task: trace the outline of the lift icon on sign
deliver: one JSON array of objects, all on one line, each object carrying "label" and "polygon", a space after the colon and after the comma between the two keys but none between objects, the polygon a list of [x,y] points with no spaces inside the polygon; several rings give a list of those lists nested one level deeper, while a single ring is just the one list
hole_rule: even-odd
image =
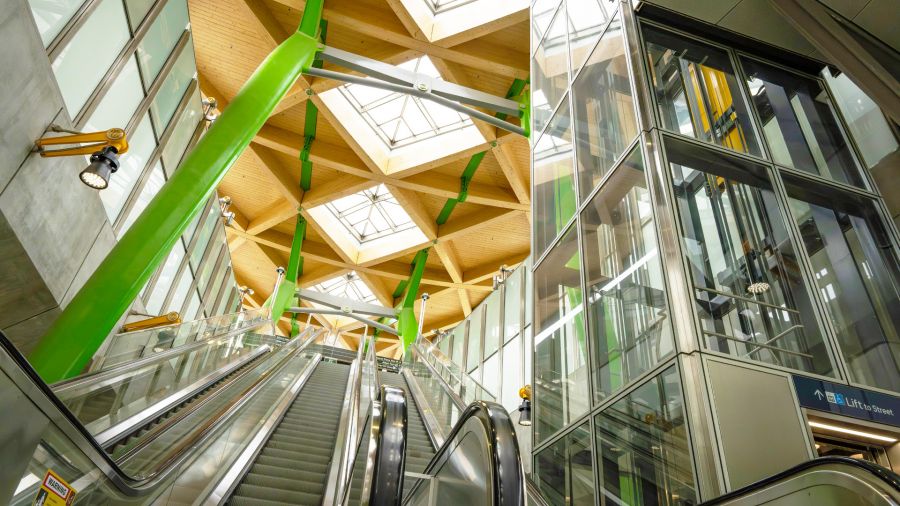
[{"label": "lift icon on sign", "polygon": [[835,395],[833,392],[827,391],[825,393],[827,401],[830,403],[836,403]]}]

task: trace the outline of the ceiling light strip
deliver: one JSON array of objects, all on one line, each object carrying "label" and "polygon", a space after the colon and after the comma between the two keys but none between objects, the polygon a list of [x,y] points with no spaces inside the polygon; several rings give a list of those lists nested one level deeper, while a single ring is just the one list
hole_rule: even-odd
[{"label": "ceiling light strip", "polygon": [[821,422],[809,421],[809,426],[820,429],[843,433],[860,437],[891,443],[898,442],[897,438],[872,433],[848,428],[846,427],[822,423]]}]

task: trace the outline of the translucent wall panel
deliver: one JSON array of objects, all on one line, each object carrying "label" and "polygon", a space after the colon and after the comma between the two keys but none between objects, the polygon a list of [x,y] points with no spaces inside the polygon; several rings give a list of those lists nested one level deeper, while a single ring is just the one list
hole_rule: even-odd
[{"label": "translucent wall panel", "polygon": [[210,248],[209,255],[203,264],[200,268],[198,278],[198,289],[201,294],[204,294],[206,290],[214,269],[223,247],[226,246],[223,240],[218,237],[217,233],[210,242],[209,247]]},{"label": "translucent wall panel", "polygon": [[201,310],[201,300],[196,290],[191,290],[189,302],[183,316],[183,320],[203,319],[205,315]]},{"label": "translucent wall panel", "polygon": [[145,115],[129,138],[129,152],[120,157],[120,167],[110,178],[108,187],[98,192],[110,223],[114,223],[144,170],[156,146],[154,135],[149,115]]},{"label": "translucent wall panel", "polygon": [[482,384],[493,396],[498,397],[500,393],[501,377],[499,354],[500,353],[496,352],[492,355],[485,359],[483,369]]},{"label": "translucent wall panel", "polygon": [[600,473],[601,485],[608,504],[663,504],[673,506],[685,506],[697,504],[681,387],[677,370],[673,366],[604,410],[595,417],[596,437],[600,459]]},{"label": "translucent wall panel", "polygon": [[485,342],[484,347],[484,357],[486,358],[494,353],[499,349],[501,329],[500,315],[501,294],[498,290],[488,296],[482,304],[484,308],[485,314],[484,338]]},{"label": "translucent wall panel", "polygon": [[[154,21],[144,37],[139,44],[137,50],[137,55],[140,63],[145,85],[149,88],[159,73],[188,24],[187,0],[168,0],[166,5]],[[141,5],[133,5],[134,10],[142,9]]]},{"label": "translucent wall panel", "polygon": [[522,336],[517,336],[508,342],[503,349],[503,354],[502,389],[500,393],[500,401],[509,413],[514,413],[517,409],[521,401],[517,391],[530,382],[530,378],[523,378]]},{"label": "translucent wall panel", "polygon": [[191,254],[190,263],[196,272],[198,267],[212,235],[218,222],[219,216],[219,208],[214,204],[205,216],[203,225],[199,232],[199,236]]},{"label": "translucent wall panel", "polygon": [[158,94],[151,105],[150,111],[154,121],[154,125],[159,133],[165,131],[196,72],[196,67],[192,47],[190,43],[184,49],[161,87]]},{"label": "translucent wall panel", "polygon": [[551,249],[547,256],[534,272],[535,294],[535,337],[534,341],[535,365],[534,392],[535,416],[534,433],[536,442],[542,440],[568,424],[586,411],[590,403],[589,391],[587,338],[584,323],[581,283],[581,265],[576,230],[573,226],[565,233],[560,242]]},{"label": "translucent wall panel", "polygon": [[469,321],[468,332],[465,371],[473,371],[479,365],[481,357],[481,343],[483,324],[483,306],[479,306],[473,311],[469,317]]},{"label": "translucent wall panel", "polygon": [[867,166],[871,168],[877,165],[889,155],[897,151],[898,143],[886,119],[877,105],[844,74],[835,77],[831,75],[830,70],[826,68],[823,73],[848,126],[851,134],[856,143]]},{"label": "translucent wall panel", "polygon": [[575,213],[576,204],[573,159],[571,119],[569,115],[569,100],[565,99],[544,134],[540,136],[533,150],[534,161],[533,166],[533,219],[534,227],[533,242],[534,246],[533,251],[536,256],[540,256]]},{"label": "translucent wall panel", "polygon": [[[190,222],[188,226],[183,235],[183,237],[185,244],[189,244],[192,237],[201,219],[208,215],[200,209]],[[213,199],[217,198],[217,194],[213,194]]]},{"label": "translucent wall panel", "polygon": [[195,91],[187,107],[177,120],[172,134],[167,143],[163,149],[162,157],[167,175],[170,176],[174,173],[185,153],[185,151],[193,136],[202,117],[202,106],[199,86]]},{"label": "translucent wall panel", "polygon": [[450,356],[452,361],[458,365],[463,364],[465,344],[467,322],[463,321],[454,328],[452,332],[453,339],[452,340],[452,350]]},{"label": "translucent wall panel", "polygon": [[667,156],[670,162],[682,227],[683,243],[693,278],[695,303],[702,324],[703,342],[711,349],[739,357],[821,374],[833,374],[833,370],[799,265],[795,249],[786,229],[779,205],[764,168],[668,138],[665,143]]},{"label": "translucent wall panel", "polygon": [[121,0],[103,0],[52,63],[52,68],[70,116],[75,118],[115,60],[121,50],[130,38],[125,12]]},{"label": "translucent wall panel", "polygon": [[752,126],[751,116],[741,93],[741,89],[726,51],[652,26],[644,26],[643,31],[652,80],[662,124],[666,129],[738,151],[759,155],[761,150]]},{"label": "translucent wall panel", "polygon": [[[214,275],[211,288],[209,294],[204,302],[204,307],[208,309],[208,314],[213,315],[216,309],[214,305],[225,280],[225,276],[230,272],[228,269],[228,262],[223,258],[223,260],[218,271]],[[222,256],[226,258],[228,254],[227,249],[223,249]]]},{"label": "translucent wall panel", "polygon": [[568,26],[569,48],[571,60],[572,73],[575,74],[591,51],[607,23],[616,10],[617,3],[606,0],[573,0],[566,3]]},{"label": "translucent wall panel", "polygon": [[155,0],[124,0],[130,23],[130,25],[133,31],[140,25],[155,2]]},{"label": "translucent wall panel", "polygon": [[815,273],[815,282],[836,330],[839,344],[852,381],[900,392],[900,290],[900,277],[896,255],[889,236],[873,203],[869,200],[786,177],[791,208]]},{"label": "translucent wall panel", "polygon": [[643,171],[643,162],[640,149],[634,149],[581,214],[582,240],[584,245],[589,327],[594,359],[593,379],[598,400],[618,390],[674,352],[674,346],[655,231],[650,197]]},{"label": "translucent wall panel", "polygon": [[223,285],[223,291],[220,303],[216,309],[214,314],[217,315],[227,314],[233,312],[229,306],[233,299],[233,297],[235,282],[233,276],[233,271],[229,271],[229,274]]},{"label": "translucent wall panel", "polygon": [[556,11],[561,4],[561,0],[536,0],[531,11],[531,34],[532,48],[536,48],[550,24]]},{"label": "translucent wall panel", "polygon": [[625,55],[625,49],[620,16],[617,16],[603,36],[572,85],[573,111],[575,122],[575,138],[580,200],[585,200],[602,178],[614,165],[637,134],[636,120]]},{"label": "translucent wall panel", "polygon": [[438,343],[438,348],[444,356],[449,358],[451,353],[450,346],[452,338],[452,334],[447,334],[440,339]]},{"label": "translucent wall panel", "polygon": [[524,303],[522,281],[527,269],[523,266],[516,269],[506,280],[504,284],[504,337],[503,341],[506,342],[518,335],[521,331],[522,319],[522,306]]},{"label": "translucent wall panel", "polygon": [[147,300],[146,305],[147,312],[151,314],[162,314],[162,305],[172,285],[179,266],[180,266],[185,255],[185,250],[181,241],[177,241],[165,262],[152,292]]},{"label": "translucent wall panel", "polygon": [[531,85],[532,99],[532,119],[534,132],[539,132],[544,128],[556,107],[560,102],[568,86],[569,78],[567,45],[566,40],[566,15],[564,9],[560,9],[555,16],[543,40],[538,47],[533,59],[531,67],[532,71]]},{"label": "translucent wall panel", "polygon": [[533,470],[539,490],[546,501],[553,506],[594,506],[594,481],[593,464],[594,460],[589,425],[585,423],[536,455]]},{"label": "translucent wall panel", "polygon": [[[144,96],[137,64],[134,58],[130,58],[124,66],[84,126],[83,130],[88,132],[106,130],[112,128],[125,128]],[[129,142],[130,147],[134,147],[132,142]]]},{"label": "translucent wall panel", "polygon": [[193,281],[193,275],[190,268],[186,268],[177,282],[172,298],[168,306],[163,308],[162,312],[171,311],[180,311],[188,294],[191,285]]},{"label": "translucent wall panel", "polygon": [[829,99],[820,81],[742,57],[741,63],[748,78],[748,83],[774,161],[783,165],[809,172],[846,183],[862,186],[862,181],[848,146],[840,130]]},{"label": "translucent wall panel", "polygon": [[62,30],[76,12],[86,0],[29,0],[30,7],[45,47],[51,43]]},{"label": "translucent wall panel", "polygon": [[159,191],[165,182],[165,178],[161,164],[158,161],[150,174],[136,201],[124,222],[118,232],[116,237],[120,238],[125,233],[144,210],[153,198]]}]

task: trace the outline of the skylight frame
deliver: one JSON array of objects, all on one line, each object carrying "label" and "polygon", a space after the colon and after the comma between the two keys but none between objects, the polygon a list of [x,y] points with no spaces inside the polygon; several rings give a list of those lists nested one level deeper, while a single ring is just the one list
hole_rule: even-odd
[{"label": "skylight frame", "polygon": [[[324,206],[360,246],[382,238],[409,230],[417,227],[410,216],[402,210],[402,206],[390,192],[383,183],[343,198],[328,202]],[[358,228],[359,224],[367,220],[377,230],[373,233],[364,236]],[[355,196],[365,197],[367,201],[362,201],[344,208],[339,208],[338,204]],[[390,212],[386,205],[396,205],[404,214],[405,222],[398,222],[396,214]],[[372,222],[372,213],[378,213],[386,224],[388,228],[380,228]],[[366,218],[356,222],[351,222],[349,217],[367,209]]]},{"label": "skylight frame", "polygon": [[365,303],[378,303],[377,297],[371,289],[359,276],[354,270],[349,272],[321,282],[311,287],[311,290],[325,294]]},{"label": "skylight frame", "polygon": [[479,1],[480,0],[422,0],[434,16],[454,9],[460,7]]}]

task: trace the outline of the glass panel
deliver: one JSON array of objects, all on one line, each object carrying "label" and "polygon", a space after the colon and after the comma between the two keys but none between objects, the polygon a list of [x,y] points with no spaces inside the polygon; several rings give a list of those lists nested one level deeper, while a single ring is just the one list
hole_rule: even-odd
[{"label": "glass panel", "polygon": [[668,138],[665,143],[673,175],[677,205],[683,228],[683,242],[693,279],[695,303],[701,321],[705,344],[713,350],[739,357],[821,374],[833,374],[832,366],[801,274],[793,245],[789,237],[774,193],[764,168]]},{"label": "glass panel", "polygon": [[[223,262],[213,281],[212,286],[206,300],[203,301],[204,306],[207,310],[208,314],[213,315],[215,310],[214,304],[225,280],[225,276],[228,272],[228,264],[227,260],[223,260]],[[223,251],[222,255],[227,256],[227,252]]]},{"label": "glass panel", "polygon": [[708,142],[720,145],[736,151],[760,155],[761,151],[753,129],[748,109],[740,93],[740,87],[726,51],[650,26],[643,26],[643,32],[647,49],[650,70],[662,124],[667,129]]},{"label": "glass panel", "polygon": [[488,392],[495,396],[499,396],[501,380],[499,366],[500,366],[499,353],[496,352],[488,358],[485,359],[483,370],[483,377],[482,384]]},{"label": "glass panel", "polygon": [[191,254],[190,263],[192,267],[196,270],[205,251],[208,243],[214,231],[219,218],[219,208],[214,204],[210,209],[206,216],[203,226],[199,233],[200,234]]},{"label": "glass panel", "polygon": [[504,284],[504,342],[508,341],[520,333],[522,324],[521,317],[522,304],[524,303],[522,296],[522,278],[525,272],[525,267],[523,266],[516,269],[506,280]]},{"label": "glass panel", "polygon": [[150,109],[157,131],[161,135],[166,129],[196,72],[196,68],[193,51],[189,42],[174,65],[151,105]]},{"label": "glass panel", "polygon": [[637,134],[637,127],[625,55],[625,48],[620,17],[617,16],[587,61],[585,66],[572,85],[577,163],[580,196],[583,201],[614,164]]},{"label": "glass panel", "polygon": [[503,349],[503,369],[502,373],[503,377],[500,397],[502,405],[511,413],[515,413],[521,401],[518,393],[519,389],[529,382],[530,379],[523,380],[522,346],[521,337],[517,336],[507,343]]},{"label": "glass panel", "polygon": [[533,313],[534,309],[533,298],[534,292],[533,287],[532,262],[532,258],[530,255],[525,263],[525,273],[526,271],[525,280],[526,285],[525,288],[525,319],[524,326],[527,327],[531,326],[533,319]]},{"label": "glass panel", "polygon": [[192,138],[202,117],[201,100],[199,87],[197,87],[187,107],[176,122],[173,132],[163,149],[162,157],[167,175],[171,176],[177,168],[184,154],[186,149]]},{"label": "glass panel", "polygon": [[69,114],[73,118],[77,115],[102,79],[130,37],[124,9],[120,0],[103,0],[52,63],[52,67]]},{"label": "glass panel", "polygon": [[584,423],[536,456],[534,469],[541,494],[550,505],[555,506],[583,505],[589,506],[594,504],[593,456],[589,425]]},{"label": "glass panel", "polygon": [[165,182],[165,178],[161,164],[157,162],[147,180],[131,210],[117,233],[117,237],[121,238],[124,234],[136,220],[159,191]]},{"label": "glass panel", "polygon": [[603,399],[658,363],[674,351],[673,334],[667,315],[666,298],[654,226],[650,196],[644,175],[641,151],[635,148],[583,212],[581,222],[584,247],[589,309],[589,324],[594,356],[593,379],[598,400]]},{"label": "glass panel", "polygon": [[544,128],[557,105],[563,97],[569,82],[568,59],[566,40],[566,18],[564,9],[560,9],[549,28],[547,35],[538,48],[532,60],[532,77],[531,81],[532,99],[532,111],[533,131],[537,133]]},{"label": "glass panel", "polygon": [[[159,73],[188,24],[188,10],[186,0],[168,0],[166,5],[155,20],[138,46],[136,53],[140,63],[145,85],[149,88]],[[140,9],[142,7],[135,4],[134,8]]]},{"label": "glass panel", "polygon": [[218,240],[218,237],[214,237],[210,242],[210,251],[209,255],[201,267],[197,286],[201,294],[205,292],[212,274],[215,266],[225,245],[224,243]]},{"label": "glass panel", "polygon": [[570,54],[573,74],[580,68],[586,57],[594,46],[599,37],[601,32],[615,11],[617,4],[606,0],[577,0],[568,2],[566,6],[567,10]]},{"label": "glass panel", "polygon": [[146,166],[149,159],[156,147],[152,126],[148,115],[145,115],[128,140],[130,147],[127,153],[120,157],[120,168],[110,177],[108,187],[98,193],[103,204],[110,223],[114,223],[138,181]]},{"label": "glass panel", "polygon": [[609,504],[663,504],[673,506],[697,504],[680,381],[677,370],[673,366],[598,414],[595,419],[596,435],[602,461],[601,492]]},{"label": "glass panel", "polygon": [[198,310],[201,304],[201,300],[196,290],[191,290],[190,294],[191,298],[187,308],[184,313],[183,318],[185,320],[203,319],[206,316],[203,314],[198,314]]},{"label": "glass panel", "polygon": [[29,0],[30,7],[43,43],[46,48],[56,37],[70,20],[75,13],[86,0]]},{"label": "glass panel", "polygon": [[581,288],[581,269],[576,230],[573,226],[549,253],[535,272],[535,365],[534,403],[535,407],[535,440],[540,441],[562,428],[588,409],[590,402],[589,395],[587,354]]},{"label": "glass panel", "polygon": [[802,76],[743,57],[741,62],[748,77],[748,85],[767,140],[775,162],[842,182],[862,186],[862,182],[846,142],[840,131],[829,99],[820,81]]},{"label": "glass panel", "polygon": [[550,24],[556,11],[560,4],[560,0],[536,0],[531,11],[531,20],[532,48],[537,46]]},{"label": "glass panel", "polygon": [[889,163],[885,157],[897,151],[898,143],[887,121],[878,106],[844,74],[834,77],[827,67],[823,73],[848,126],[850,132],[868,168],[873,168],[882,161]]},{"label": "glass panel", "polygon": [[501,330],[500,321],[500,313],[501,293],[495,290],[486,300],[483,304],[485,307],[485,329],[484,334],[485,338],[484,353],[485,357],[489,356],[498,350],[500,343],[500,334]]},{"label": "glass panel", "polygon": [[463,358],[466,334],[466,322],[464,321],[455,327],[452,332],[453,337],[452,344],[452,348],[451,361],[460,366],[463,364]]},{"label": "glass panel", "polygon": [[479,364],[481,356],[481,350],[480,352],[483,318],[483,306],[478,306],[471,314],[469,318],[469,326],[466,357],[466,371],[470,372],[476,368]]},{"label": "glass panel", "polygon": [[[173,311],[180,311],[188,294],[188,292],[193,281],[193,275],[190,268],[186,268],[182,274],[174,291],[172,299],[168,307],[160,312]],[[183,321],[187,321],[187,319],[183,317]]]},{"label": "glass panel", "polygon": [[155,2],[155,0],[124,0],[130,23],[132,30],[136,30],[139,25],[140,25]]},{"label": "glass panel", "polygon": [[148,313],[153,314],[160,314],[164,300],[171,287],[178,269],[185,255],[185,250],[181,242],[178,240],[166,260],[152,292],[147,300],[146,307]]},{"label": "glass panel", "polygon": [[537,256],[545,250],[574,214],[576,209],[575,188],[573,172],[571,120],[569,114],[569,100],[565,99],[553,119],[547,130],[539,139],[534,149],[534,251]]},{"label": "glass panel", "polygon": [[792,211],[814,270],[816,283],[838,335],[841,350],[853,381],[900,392],[900,289],[900,275],[895,251],[873,203],[865,199],[817,187],[808,182],[786,178]]},{"label": "glass panel", "polygon": [[[202,217],[207,216],[202,212],[202,208],[194,217],[189,224],[182,237],[185,244],[189,244],[190,240],[200,221]],[[214,194],[213,198],[217,200],[217,195]]]},{"label": "glass panel", "polygon": [[[124,129],[143,98],[144,94],[136,61],[132,57],[124,66],[119,74],[84,126],[83,131],[89,132],[105,130],[116,127]],[[133,143],[129,142],[130,146],[134,147]]]}]

